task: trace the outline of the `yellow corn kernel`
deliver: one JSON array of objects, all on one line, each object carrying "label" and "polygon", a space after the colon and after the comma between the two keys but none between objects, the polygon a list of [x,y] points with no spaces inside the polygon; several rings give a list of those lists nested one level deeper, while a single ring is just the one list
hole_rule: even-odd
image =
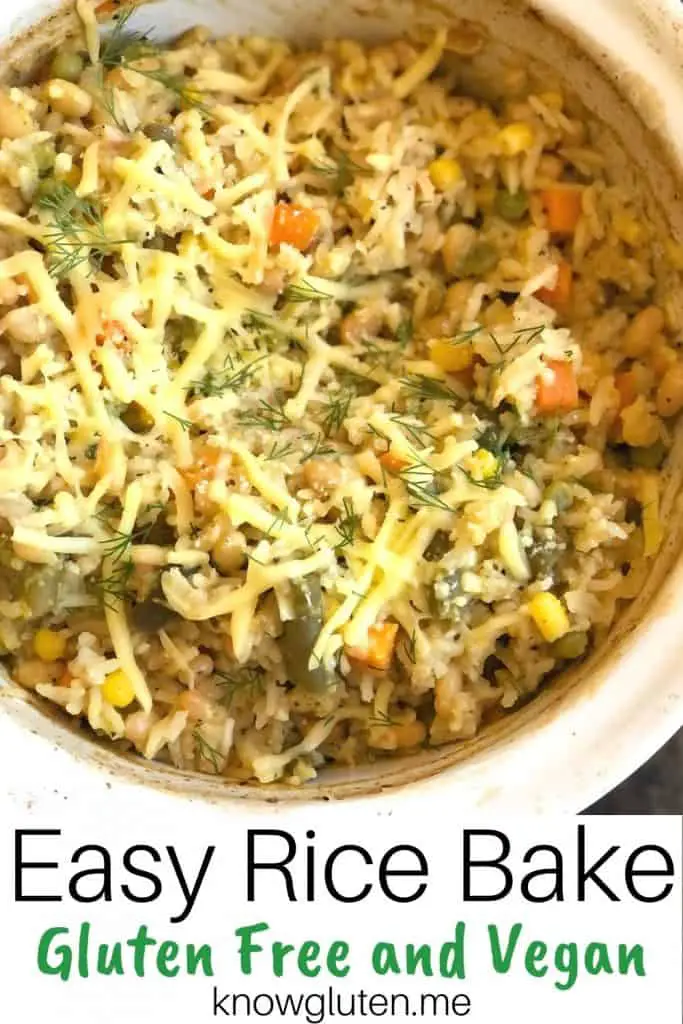
[{"label": "yellow corn kernel", "polygon": [[640,498],[642,509],[642,523],[644,543],[643,551],[644,557],[648,558],[654,556],[660,548],[663,538],[663,528],[661,520],[659,507],[660,499],[659,488],[657,478],[651,474],[646,474],[643,478],[640,489]]},{"label": "yellow corn kernel", "polygon": [[429,347],[431,360],[444,371],[454,373],[464,371],[472,364],[473,356],[471,344],[465,342],[458,344],[452,342],[445,338],[432,340]]},{"label": "yellow corn kernel", "polygon": [[527,606],[529,612],[544,639],[549,643],[553,643],[570,631],[570,622],[564,606],[556,596],[549,592],[542,592],[533,597]]},{"label": "yellow corn kernel", "polygon": [[107,676],[102,686],[102,695],[107,702],[116,708],[124,708],[131,704],[135,697],[134,687],[125,672],[119,669],[113,672]]},{"label": "yellow corn kernel", "polygon": [[480,482],[490,479],[498,472],[499,464],[498,460],[494,454],[486,449],[480,448],[466,459],[467,470],[475,481]]},{"label": "yellow corn kernel", "polygon": [[516,156],[532,147],[534,140],[534,133],[530,126],[522,122],[510,124],[497,133],[496,137],[505,155],[510,156]]},{"label": "yellow corn kernel", "polygon": [[654,414],[649,404],[641,394],[633,403],[622,410],[621,414],[623,440],[631,447],[648,447],[656,443],[660,436],[662,424],[658,416]]},{"label": "yellow corn kernel", "polygon": [[66,650],[67,640],[66,636],[62,633],[45,628],[37,631],[33,641],[33,645],[35,653],[42,661],[49,662],[62,658]]},{"label": "yellow corn kernel", "polygon": [[563,110],[564,98],[560,92],[552,91],[540,93],[537,98],[547,107],[552,110],[559,111]]},{"label": "yellow corn kernel", "polygon": [[497,190],[494,185],[484,185],[475,190],[474,194],[476,203],[479,208],[485,212],[488,212],[493,209],[495,203]]},{"label": "yellow corn kernel", "polygon": [[673,238],[668,238],[665,244],[665,250],[667,258],[672,267],[679,271],[683,271],[683,245],[677,242]]},{"label": "yellow corn kernel", "polygon": [[429,164],[428,171],[431,181],[435,188],[441,191],[446,191],[454,186],[462,179],[463,175],[462,167],[458,161],[454,159],[445,157],[440,157]]},{"label": "yellow corn kernel", "polygon": [[622,212],[618,212],[614,214],[612,221],[614,229],[618,238],[629,245],[635,247],[642,243],[644,236],[644,227],[634,217],[629,214]]}]

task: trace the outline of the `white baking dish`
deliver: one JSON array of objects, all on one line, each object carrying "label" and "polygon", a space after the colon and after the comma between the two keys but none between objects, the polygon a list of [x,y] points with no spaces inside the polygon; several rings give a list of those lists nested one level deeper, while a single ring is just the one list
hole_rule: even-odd
[{"label": "white baking dish", "polygon": [[[683,724],[683,568],[677,561],[681,520],[673,506],[668,539],[643,596],[631,607],[609,643],[576,673],[556,682],[529,705],[469,743],[326,776],[302,790],[238,787],[206,777],[195,777],[121,757],[54,718],[10,683],[0,689],[0,736],[21,750],[17,730],[31,729],[52,742],[29,740],[32,756],[21,764],[40,785],[62,771],[79,778],[56,745],[77,756],[78,773],[106,770],[115,784],[129,778],[211,800],[269,801],[373,797],[386,802],[434,797],[458,808],[459,813],[579,811],[639,766]],[[446,4],[429,4],[429,18],[456,15],[486,22],[489,31],[536,58],[541,53],[599,117],[611,124],[655,190],[665,215],[674,226],[683,223],[683,210],[677,190],[683,179],[683,17],[677,0],[593,0],[577,4],[566,0],[530,0],[529,5],[501,0],[459,0]],[[163,37],[202,21],[217,32],[280,34],[300,40],[330,35],[393,35],[428,12],[422,0],[251,0],[165,0],[146,9],[141,21]],[[0,38],[9,43],[8,61],[24,69],[32,53],[60,38],[72,16],[56,1],[8,0],[0,13]],[[42,21],[41,26],[16,47],[16,37]]]}]

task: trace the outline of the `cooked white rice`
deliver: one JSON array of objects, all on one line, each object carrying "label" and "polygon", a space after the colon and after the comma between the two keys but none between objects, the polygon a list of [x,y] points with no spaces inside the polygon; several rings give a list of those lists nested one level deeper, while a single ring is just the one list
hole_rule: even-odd
[{"label": "cooked white rice", "polygon": [[88,38],[60,50],[34,83],[0,92],[0,413],[2,417],[0,641],[11,676],[103,735],[178,766],[239,779],[302,784],[328,763],[345,765],[471,737],[489,720],[513,709],[559,669],[601,643],[624,602],[636,596],[662,540],[658,494],[673,418],[683,406],[683,365],[677,345],[682,251],[658,229],[649,198],[607,132],[544,71],[515,61],[469,26],[374,46],[334,39],[309,52],[263,37],[214,39],[197,28],[163,49],[132,27],[123,8],[101,41],[84,2]]}]

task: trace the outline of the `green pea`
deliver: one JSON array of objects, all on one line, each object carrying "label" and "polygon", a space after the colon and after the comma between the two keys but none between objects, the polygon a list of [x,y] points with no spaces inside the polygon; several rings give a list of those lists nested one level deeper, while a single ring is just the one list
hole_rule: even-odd
[{"label": "green pea", "polygon": [[495,204],[495,209],[499,216],[508,221],[513,222],[518,222],[525,216],[529,208],[529,200],[528,195],[522,188],[515,193],[510,192],[506,190],[501,190],[496,193]]},{"label": "green pea", "polygon": [[482,276],[495,268],[499,261],[499,253],[493,245],[484,241],[474,243],[462,261],[459,268],[461,277],[477,277]]},{"label": "green pea", "polygon": [[140,434],[148,433],[154,424],[154,420],[143,406],[136,402],[133,402],[124,409],[120,416],[121,419],[129,429],[135,433]]},{"label": "green pea", "polygon": [[164,141],[171,147],[175,145],[176,141],[176,134],[174,129],[170,125],[166,125],[159,123],[152,123],[144,127],[144,134],[152,141]]},{"label": "green pea", "polygon": [[33,151],[33,155],[36,167],[39,173],[44,173],[52,169],[55,159],[55,151],[52,145],[48,142],[44,142],[37,145]]},{"label": "green pea", "polygon": [[575,631],[567,634],[552,644],[551,649],[553,656],[559,660],[574,660],[583,656],[587,649],[589,641],[588,633],[581,631]]},{"label": "green pea", "polygon": [[632,465],[642,468],[651,469],[659,469],[666,457],[667,453],[666,447],[662,441],[658,441],[649,447],[635,447],[630,450],[629,454]]},{"label": "green pea", "polygon": [[572,506],[574,499],[572,491],[569,485],[564,482],[557,481],[548,486],[544,494],[544,499],[554,503],[560,513],[566,511]]},{"label": "green pea", "polygon": [[55,55],[50,66],[50,70],[52,77],[61,79],[72,82],[78,81],[84,69],[84,63],[82,57],[77,53],[68,50],[59,52]]}]

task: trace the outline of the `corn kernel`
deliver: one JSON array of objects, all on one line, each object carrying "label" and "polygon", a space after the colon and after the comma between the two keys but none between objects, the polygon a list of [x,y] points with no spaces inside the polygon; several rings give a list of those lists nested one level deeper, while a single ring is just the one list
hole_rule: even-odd
[{"label": "corn kernel", "polygon": [[463,175],[462,167],[458,161],[454,159],[445,157],[441,157],[433,161],[429,164],[428,171],[431,181],[435,188],[441,191],[446,191],[454,186],[462,179]]},{"label": "corn kernel", "polygon": [[473,359],[472,346],[466,342],[457,345],[445,338],[432,340],[429,347],[432,361],[444,371],[454,373],[464,371],[470,367]]},{"label": "corn kernel", "polygon": [[660,496],[657,478],[652,474],[645,474],[640,489],[640,498],[642,509],[642,523],[644,543],[643,554],[645,558],[653,557],[660,548],[663,538],[663,528],[659,510]]},{"label": "corn kernel", "polygon": [[561,111],[564,105],[564,99],[561,93],[554,91],[550,91],[548,92],[540,93],[537,98],[547,107],[552,110]]},{"label": "corn kernel", "polygon": [[131,704],[135,697],[135,692],[132,684],[126,673],[119,669],[113,672],[107,676],[102,686],[102,695],[107,702],[116,708],[124,708]]},{"label": "corn kernel", "polygon": [[644,236],[644,230],[642,225],[633,217],[627,213],[619,212],[613,215],[613,226],[618,238],[627,244],[634,247],[642,243]]},{"label": "corn kernel", "polygon": [[526,150],[530,149],[534,141],[534,135],[530,126],[524,123],[520,122],[510,124],[497,133],[497,139],[505,155],[510,156],[516,156]]},{"label": "corn kernel", "polygon": [[38,630],[34,638],[33,645],[35,653],[41,660],[46,662],[55,661],[63,657],[66,649],[67,639],[63,633],[57,632],[46,628]]},{"label": "corn kernel", "polygon": [[549,592],[542,592],[534,596],[527,606],[530,614],[544,639],[549,643],[553,643],[570,631],[570,623],[566,611],[562,603],[556,596]]},{"label": "corn kernel", "polygon": [[679,271],[683,271],[683,245],[677,242],[674,239],[670,238],[666,242],[665,247],[666,255],[673,268]]},{"label": "corn kernel", "polygon": [[484,448],[480,448],[467,459],[468,471],[473,479],[478,482],[482,482],[492,478],[498,472],[499,462],[495,455],[491,452]]}]

